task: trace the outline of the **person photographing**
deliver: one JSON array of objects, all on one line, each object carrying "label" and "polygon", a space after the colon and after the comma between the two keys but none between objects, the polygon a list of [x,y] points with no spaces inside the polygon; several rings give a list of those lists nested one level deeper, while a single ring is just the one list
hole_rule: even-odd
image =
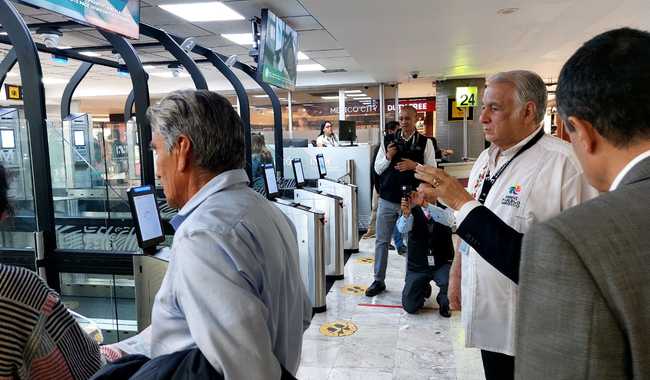
[{"label": "person photographing", "polygon": [[439,308],[440,315],[446,318],[451,317],[449,302],[447,294],[450,268],[454,253],[451,227],[454,223],[454,216],[450,210],[441,208],[435,205],[437,200],[429,185],[423,183],[418,186],[417,190],[409,194],[405,192],[401,204],[401,215],[397,222],[397,227],[400,232],[409,234],[408,243],[407,268],[405,279],[405,284],[402,294],[402,303],[404,310],[410,313],[416,313],[423,307],[425,300],[432,295],[431,280],[435,281],[440,290],[436,298]]}]

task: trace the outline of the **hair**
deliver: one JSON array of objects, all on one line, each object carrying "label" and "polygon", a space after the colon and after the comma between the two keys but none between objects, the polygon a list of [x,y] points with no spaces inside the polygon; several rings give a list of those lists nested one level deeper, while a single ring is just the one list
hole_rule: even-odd
[{"label": "hair", "polygon": [[253,133],[251,137],[252,144],[251,145],[252,154],[259,154],[261,158],[264,162],[272,161],[272,154],[270,150],[266,147],[265,140],[264,136],[260,133]]},{"label": "hair", "polygon": [[192,157],[198,167],[213,172],[221,172],[233,169],[243,168],[245,164],[245,149],[243,125],[240,118],[226,98],[216,93],[206,90],[181,90],[173,92],[166,96],[155,105],[148,108],[147,115],[151,122],[152,130],[161,134],[165,140],[167,149],[171,151],[181,134],[188,137],[192,145]]},{"label": "hair", "polygon": [[546,85],[540,76],[533,72],[525,70],[514,70],[512,71],[500,72],[493,75],[488,78],[488,86],[493,83],[509,83],[515,87],[515,99],[518,105],[522,108],[529,101],[533,102],[536,108],[535,123],[540,124],[543,120],[546,112],[547,100],[547,92]]},{"label": "hair", "polygon": [[588,41],[574,53],[564,65],[560,73],[556,93],[558,109],[567,129],[571,132],[575,130],[568,120],[572,115],[591,123],[598,133],[615,146],[622,148],[628,147],[637,141],[650,138],[650,121],[647,114],[647,106],[650,102],[650,71],[646,65],[650,60],[650,33],[629,28],[620,28],[603,33]]},{"label": "hair", "polygon": [[4,167],[0,164],[0,216],[6,212],[10,214],[12,210],[8,200],[8,193],[9,187],[6,173]]},{"label": "hair", "polygon": [[323,135],[324,133],[324,129],[327,124],[333,125],[332,124],[330,121],[325,121],[321,123],[320,127],[320,131],[319,136]]},{"label": "hair", "polygon": [[397,130],[399,127],[399,122],[395,121],[390,121],[385,124],[385,130]]},{"label": "hair", "polygon": [[405,105],[407,106],[403,106],[400,110],[400,112],[408,111],[409,112],[415,117],[417,117],[417,111],[414,107],[410,105]]}]

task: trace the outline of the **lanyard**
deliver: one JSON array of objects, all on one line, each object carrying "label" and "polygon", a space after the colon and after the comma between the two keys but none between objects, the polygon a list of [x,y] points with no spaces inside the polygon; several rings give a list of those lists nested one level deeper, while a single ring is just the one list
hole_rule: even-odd
[{"label": "lanyard", "polygon": [[542,130],[524,145],[510,160],[500,167],[498,171],[490,178],[489,170],[482,185],[481,192],[479,196],[478,201],[483,205],[492,187],[496,181],[501,175],[504,171],[517,157],[530,148],[545,135],[543,128]]}]

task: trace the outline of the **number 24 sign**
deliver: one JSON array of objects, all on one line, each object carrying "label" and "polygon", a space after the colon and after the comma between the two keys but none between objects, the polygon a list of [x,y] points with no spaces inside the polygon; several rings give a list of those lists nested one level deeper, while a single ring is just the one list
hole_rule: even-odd
[{"label": "number 24 sign", "polygon": [[456,97],[457,107],[473,107],[477,105],[478,87],[456,87]]}]

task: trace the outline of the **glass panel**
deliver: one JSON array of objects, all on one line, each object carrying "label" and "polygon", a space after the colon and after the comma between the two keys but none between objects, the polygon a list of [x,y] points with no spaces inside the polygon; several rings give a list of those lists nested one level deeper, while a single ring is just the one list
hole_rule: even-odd
[{"label": "glass panel", "polygon": [[[379,86],[374,86],[370,87],[367,86],[359,88],[354,88],[347,90],[345,102],[346,108],[346,120],[356,121],[356,134],[358,143],[377,143],[378,139],[380,119],[379,96]],[[361,91],[359,92],[350,92],[352,91]]]},{"label": "glass panel", "polygon": [[103,343],[108,344],[122,340],[137,334],[137,319],[135,303],[135,290],[133,276],[74,273],[61,273],[60,277],[62,301],[69,309],[88,319],[102,331]]},{"label": "glass panel", "polygon": [[8,197],[12,212],[9,217],[0,222],[0,248],[33,248],[34,244],[33,231],[35,231],[35,212],[32,179],[32,165],[27,124],[22,110],[11,108],[0,108],[0,127],[2,138],[0,142],[0,163],[5,169],[8,185]]},{"label": "glass panel", "polygon": [[137,251],[138,247],[130,212],[126,192],[129,188],[140,184],[140,164],[136,128],[133,123],[117,123],[93,122],[90,114],[75,114],[63,121],[52,121],[48,123],[48,132],[58,248],[68,249],[120,251]]}]

